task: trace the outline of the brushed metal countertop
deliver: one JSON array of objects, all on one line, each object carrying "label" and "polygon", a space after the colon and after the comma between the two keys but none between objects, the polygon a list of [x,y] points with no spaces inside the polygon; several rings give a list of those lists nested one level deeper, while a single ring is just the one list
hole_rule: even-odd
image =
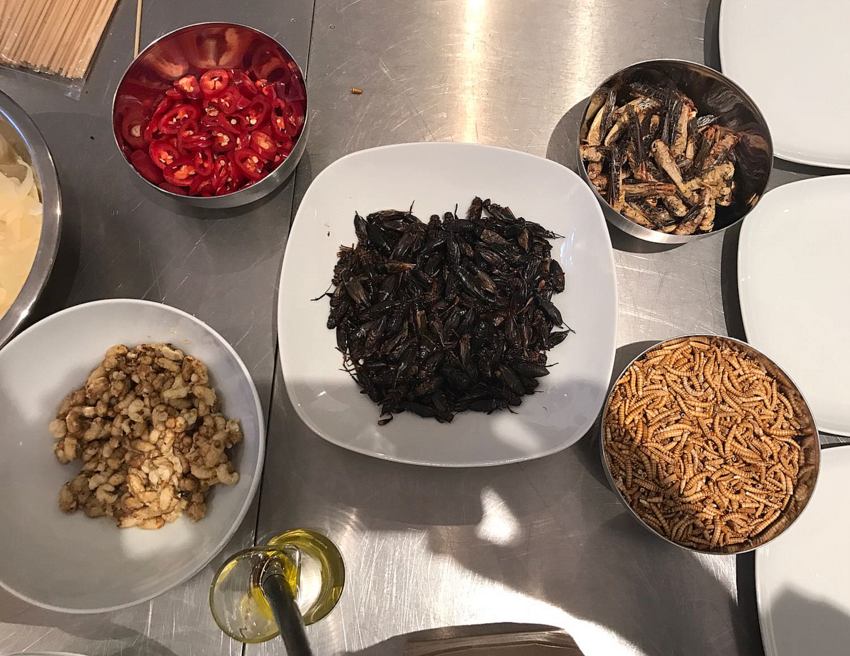
[{"label": "brushed metal countertop", "polygon": [[[257,27],[280,39],[306,69],[313,113],[307,150],[294,178],[270,199],[241,210],[210,213],[170,204],[135,180],[112,143],[109,115],[112,92],[131,57],[135,2],[120,2],[80,99],[69,98],[57,82],[0,69],[0,86],[30,113],[53,151],[62,184],[65,224],[56,268],[35,318],[81,301],[126,295],[166,302],[198,315],[232,343],[252,373],[269,416],[268,454],[261,495],[225,554],[188,583],[151,602],[124,611],[94,616],[72,616],[41,611],[0,592],[0,652],[61,650],[97,656],[174,656],[242,654],[243,648],[220,633],[207,610],[207,590],[214,567],[229,553],[267,534],[300,525],[324,531],[341,547],[349,575],[340,605],[327,619],[308,629],[316,654],[400,654],[404,634],[437,627],[506,622],[548,624],[568,629],[588,656],[693,654],[701,656],[762,653],[755,604],[752,557],[699,557],[654,538],[634,521],[606,485],[592,436],[560,454],[530,463],[478,470],[435,470],[377,461],[326,444],[300,422],[288,401],[277,363],[274,311],[280,263],[294,209],[312,179],[337,158],[362,148],[414,140],[470,141],[503,146],[545,156],[574,169],[575,139],[581,104],[603,78],[634,61],[663,57],[690,59],[717,67],[717,0],[526,0],[255,0],[246,4],[223,0],[145,0],[141,43],[186,23],[230,19]],[[639,242],[612,229],[620,300],[616,372],[652,341],[697,331],[744,337],[738,305],[736,275],[737,230],[673,248]],[[777,161],[770,186],[829,171]],[[282,645],[270,643],[245,648],[249,656],[282,653]]]}]

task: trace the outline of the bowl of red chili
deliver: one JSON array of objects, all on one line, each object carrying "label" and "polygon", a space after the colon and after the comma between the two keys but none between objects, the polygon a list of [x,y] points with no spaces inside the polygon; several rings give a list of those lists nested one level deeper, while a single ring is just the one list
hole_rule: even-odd
[{"label": "bowl of red chili", "polygon": [[127,70],[117,88],[113,104],[113,127],[116,143],[129,164],[142,179],[167,195],[207,208],[224,208],[247,204],[267,195],[291,175],[305,149],[307,124],[307,93],[302,71],[285,47],[273,38],[253,28],[231,23],[201,23],[181,28],[163,36],[142,51]]}]

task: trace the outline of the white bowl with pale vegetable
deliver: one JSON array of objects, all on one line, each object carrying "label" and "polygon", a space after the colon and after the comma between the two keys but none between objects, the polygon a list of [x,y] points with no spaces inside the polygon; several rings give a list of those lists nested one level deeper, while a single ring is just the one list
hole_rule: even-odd
[{"label": "white bowl with pale vegetable", "polygon": [[243,520],[259,484],[264,454],[264,420],[255,386],[242,361],[226,341],[200,320],[169,306],[140,300],[114,299],[75,306],[51,316],[24,331],[0,350],[0,495],[0,521],[6,536],[0,543],[0,585],[26,601],[48,609],[76,613],[106,612],[151,599],[195,575],[227,544]]}]

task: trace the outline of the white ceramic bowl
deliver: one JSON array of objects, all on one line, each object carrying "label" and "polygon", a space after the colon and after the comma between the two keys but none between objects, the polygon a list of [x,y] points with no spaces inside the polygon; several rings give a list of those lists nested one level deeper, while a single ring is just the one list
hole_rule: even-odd
[{"label": "white ceramic bowl", "polygon": [[[259,484],[264,454],[264,420],[256,389],[246,368],[230,345],[203,322],[177,309],[148,301],[117,299],[79,305],[50,316],[21,333],[0,351],[0,523],[5,537],[0,541],[0,585],[18,597],[47,609],[76,614],[112,611],[150,599],[187,580],[203,568],[226,544],[246,514]],[[157,531],[118,529],[110,519],[90,519],[82,513],[67,515],[58,510],[57,498],[61,486],[78,472],[78,464],[61,465],[54,456],[48,426],[65,394],[80,385],[113,343],[170,342],[206,363],[226,415],[240,420],[246,440],[235,451],[235,465],[241,479],[235,487],[217,489],[211,494],[207,517],[195,524],[185,517]]]}]

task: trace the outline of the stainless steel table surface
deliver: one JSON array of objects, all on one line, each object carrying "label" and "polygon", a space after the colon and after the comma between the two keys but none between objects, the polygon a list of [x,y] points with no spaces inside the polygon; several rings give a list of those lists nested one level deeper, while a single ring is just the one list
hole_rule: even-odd
[{"label": "stainless steel table surface", "polygon": [[[554,625],[569,630],[587,655],[762,654],[753,589],[753,557],[701,557],[670,546],[645,532],[623,509],[605,483],[592,434],[561,454],[524,464],[477,470],[437,470],[380,462],[326,444],[300,422],[289,403],[276,361],[273,311],[278,272],[293,206],[320,170],[348,152],[384,144],[425,140],[475,141],[528,151],[575,168],[574,143],[581,104],[600,80],[627,64],[646,58],[677,57],[719,66],[716,38],[718,2],[702,0],[619,2],[612,0],[257,0],[241,8],[234,1],[145,2],[143,41],[193,20],[234,19],[279,35],[307,69],[313,121],[307,151],[294,180],[269,201],[236,213],[204,217],[143,191],[120,162],[109,135],[108,103],[131,50],[134,2],[122,1],[81,100],[66,99],[53,83],[14,73],[0,72],[0,85],[34,115],[56,156],[63,185],[66,222],[58,267],[38,313],[92,298],[124,295],[162,300],[191,311],[225,334],[246,361],[265,401],[271,400],[267,463],[257,512],[247,519],[228,551],[270,533],[300,525],[323,530],[342,548],[349,576],[340,605],[328,618],[307,630],[318,654],[397,654],[409,632],[456,625],[516,622]],[[616,371],[652,341],[691,331],[743,336],[736,290],[737,230],[672,249],[643,244],[612,230],[620,298]],[[60,649],[96,655],[137,654],[172,655],[238,653],[242,647],[223,638],[209,618],[205,600],[211,567],[189,583],[146,605],[109,615],[76,617],[42,612],[0,593],[0,651]],[[830,172],[777,161],[771,185]],[[251,655],[283,653],[279,643],[246,647]]]}]

